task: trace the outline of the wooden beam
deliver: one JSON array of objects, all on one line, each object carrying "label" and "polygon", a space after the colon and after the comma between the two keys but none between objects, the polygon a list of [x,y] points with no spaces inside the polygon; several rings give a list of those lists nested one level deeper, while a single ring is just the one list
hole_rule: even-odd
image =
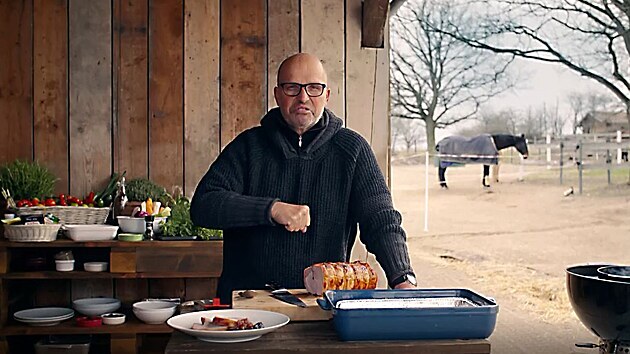
[{"label": "wooden beam", "polygon": [[385,26],[388,16],[389,0],[365,0],[363,3],[362,28],[362,47],[375,48],[384,48],[384,36]]},{"label": "wooden beam", "polygon": [[404,4],[406,0],[392,0],[390,4],[390,11],[389,16],[391,17],[395,15],[400,7]]}]

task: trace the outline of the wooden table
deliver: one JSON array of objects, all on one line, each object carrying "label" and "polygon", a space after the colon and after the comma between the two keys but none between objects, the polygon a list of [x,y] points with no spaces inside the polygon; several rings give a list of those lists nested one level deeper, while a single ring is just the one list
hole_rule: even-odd
[{"label": "wooden table", "polygon": [[486,340],[437,340],[415,341],[363,341],[343,342],[338,339],[331,322],[302,322],[300,323],[291,323],[254,341],[228,344],[205,342],[177,331],[174,332],[166,347],[165,354],[216,353],[241,353],[258,354],[293,353],[308,354],[312,353],[341,354],[382,354],[386,353],[411,354],[490,354],[490,343]]}]

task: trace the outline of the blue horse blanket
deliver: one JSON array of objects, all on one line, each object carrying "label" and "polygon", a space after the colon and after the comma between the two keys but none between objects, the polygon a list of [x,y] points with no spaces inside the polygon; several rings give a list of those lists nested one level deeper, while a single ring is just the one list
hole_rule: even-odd
[{"label": "blue horse blanket", "polygon": [[438,153],[438,159],[441,167],[447,167],[457,163],[474,163],[490,165],[491,164],[498,164],[498,151],[491,134],[484,134],[476,137],[469,138],[458,136],[449,136],[439,141],[436,146]]}]

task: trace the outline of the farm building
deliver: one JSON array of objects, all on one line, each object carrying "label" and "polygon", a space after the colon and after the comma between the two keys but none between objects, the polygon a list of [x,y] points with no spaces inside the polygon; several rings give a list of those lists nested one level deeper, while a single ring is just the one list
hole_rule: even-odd
[{"label": "farm building", "polygon": [[624,112],[606,112],[594,111],[586,114],[579,124],[585,134],[604,133],[614,133],[619,130],[625,133],[628,133],[628,115]]}]

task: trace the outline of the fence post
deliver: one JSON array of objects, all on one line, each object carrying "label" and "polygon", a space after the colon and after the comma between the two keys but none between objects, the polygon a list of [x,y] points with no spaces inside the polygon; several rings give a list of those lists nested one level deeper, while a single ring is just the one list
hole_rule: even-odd
[{"label": "fence post", "polygon": [[582,159],[582,143],[580,140],[578,147],[578,170],[579,190],[579,194],[581,195],[583,190],[582,185],[583,160]]},{"label": "fence post", "polygon": [[425,216],[424,231],[428,233],[428,215],[429,191],[429,160],[430,162],[429,155],[429,149],[427,149],[425,159],[425,213],[424,218]]},{"label": "fence post", "polygon": [[551,138],[550,134],[547,134],[546,139],[546,146],[547,144],[546,150],[547,168],[548,169],[552,168],[551,167],[551,145],[550,147],[551,142]]},{"label": "fence post", "polygon": [[560,178],[560,183],[562,186],[563,182],[563,153],[564,143],[562,140],[560,143],[560,158],[559,162]]},{"label": "fence post", "polygon": [[617,164],[621,164],[622,162],[622,152],[621,148],[622,136],[622,132],[619,130],[617,130],[617,134],[616,141],[618,143],[619,147],[617,150]]},{"label": "fence post", "polygon": [[607,175],[607,180],[609,187],[611,184],[611,169],[612,157],[609,149],[607,149],[606,152],[606,157]]}]

